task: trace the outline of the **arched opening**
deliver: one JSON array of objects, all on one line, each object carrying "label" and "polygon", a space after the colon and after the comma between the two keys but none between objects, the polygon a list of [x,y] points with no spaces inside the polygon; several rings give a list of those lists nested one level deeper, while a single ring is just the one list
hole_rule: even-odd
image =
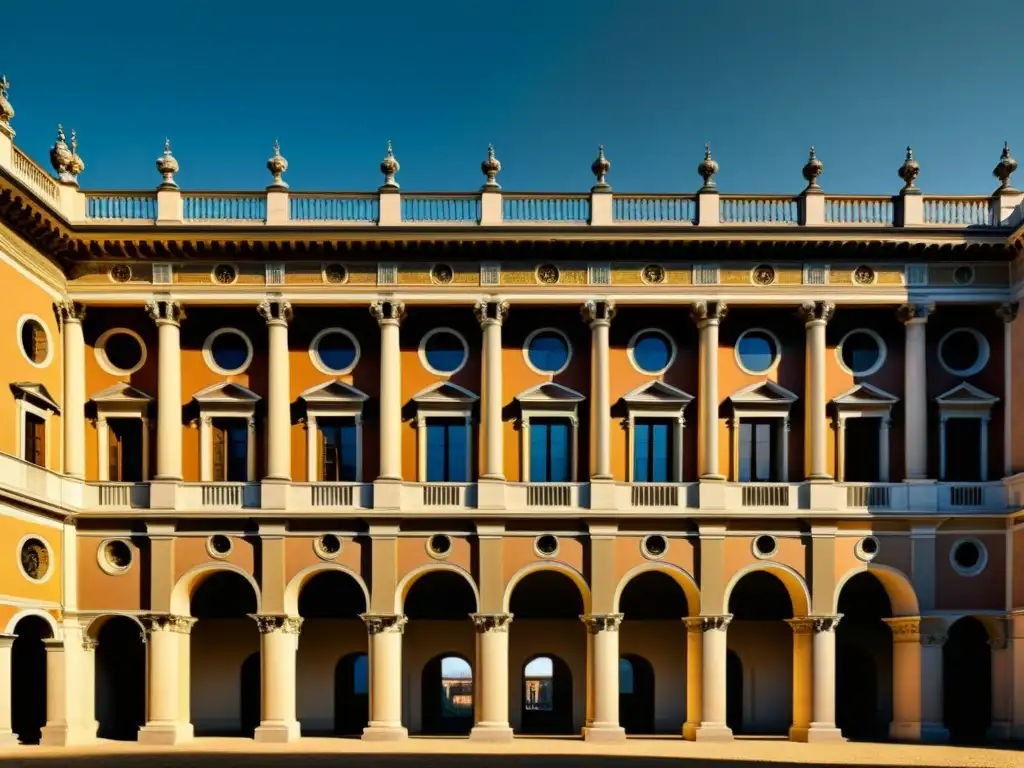
[{"label": "arched opening", "polygon": [[[620,652],[624,661],[632,666],[633,693],[620,695],[620,723],[627,732],[641,734],[667,733],[678,734],[686,717],[686,684],[687,646],[686,627],[682,620],[690,612],[686,594],[676,580],[664,572],[648,571],[637,575],[626,584],[619,599],[619,610],[625,616],[620,628]],[[620,690],[623,684],[625,667],[620,661]],[[655,687],[655,669],[657,673],[657,683]]]},{"label": "arched opening", "polygon": [[651,663],[644,658],[633,654],[620,656],[619,667],[619,702],[620,722],[627,734],[655,734],[655,690],[654,671]]},{"label": "arched opening", "polygon": [[974,617],[964,617],[955,622],[949,629],[946,642],[943,648],[944,724],[948,730],[951,742],[963,744],[976,744],[984,741],[991,722],[991,652],[988,633],[983,624]]},{"label": "arched opening", "polygon": [[368,655],[364,653],[353,653],[342,658],[336,665],[334,679],[334,734],[340,736],[359,736],[368,723],[369,715],[369,680]]},{"label": "arched opening", "polygon": [[[191,688],[190,702],[192,721],[196,735],[251,735],[259,721],[260,704],[260,640],[257,625],[248,615],[257,612],[257,599],[250,582],[238,572],[223,570],[210,573],[195,589],[191,598],[191,614],[198,620],[192,629],[190,646]],[[255,725],[251,722],[255,711]]]},{"label": "arched opening", "polygon": [[475,655],[475,630],[469,615],[477,610],[476,595],[471,585],[462,574],[449,570],[433,570],[420,575],[408,590],[404,602],[404,613],[408,617],[403,644],[403,663],[409,675],[410,693],[407,700],[406,721],[414,732],[433,735],[467,735],[473,726],[474,692],[471,660]]},{"label": "arched opening", "polygon": [[510,598],[510,611],[515,617],[510,628],[510,666],[522,670],[522,683],[514,688],[520,698],[519,702],[513,701],[513,730],[526,734],[575,734],[581,729],[585,707],[585,685],[574,690],[573,677],[585,681],[586,661],[586,630],[579,618],[585,611],[583,598],[578,587],[568,575],[554,570],[542,570],[527,574],[515,587]]},{"label": "arched opening", "polygon": [[854,576],[842,586],[838,603],[838,611],[843,617],[836,631],[836,724],[846,738],[868,740],[886,738],[892,715],[892,634],[883,619],[892,617],[891,601],[882,583],[871,572],[863,572]]},{"label": "arched opening", "polygon": [[298,597],[298,610],[303,622],[296,662],[297,688],[297,714],[303,734],[356,736],[361,734],[368,721],[367,635],[366,626],[359,616],[367,610],[365,593],[357,580],[345,571],[331,569],[315,573],[302,587]]},{"label": "arched opening", "polygon": [[[729,600],[729,611],[734,617],[728,628],[727,647],[743,660],[738,683],[729,683],[727,666],[727,712],[740,713],[739,726],[735,732],[741,734],[783,735],[788,733],[792,721],[793,631],[784,621],[793,617],[793,606],[790,594],[780,578],[768,570],[755,570],[743,575],[733,588]],[[739,691],[739,701],[735,701],[734,688]]]},{"label": "arched opening", "polygon": [[47,677],[46,652],[43,640],[54,638],[49,622],[38,616],[26,616],[18,621],[13,630],[16,637],[13,643],[10,693],[11,699],[12,729],[22,744],[38,744],[41,738],[41,730],[46,723],[47,715],[46,703]]},{"label": "arched opening", "polygon": [[470,662],[459,656],[445,655],[433,657],[424,667],[421,675],[422,731],[428,734],[467,735],[473,727],[473,674]]},{"label": "arched opening", "polygon": [[744,700],[743,671],[742,661],[736,651],[728,650],[726,660],[726,679],[727,707],[726,716],[727,726],[736,734],[743,733],[743,704]]},{"label": "arched opening", "polygon": [[142,631],[138,623],[124,616],[116,616],[105,621],[98,631],[95,661],[95,708],[99,738],[117,740],[137,740],[139,727],[145,723],[145,696],[146,662]]}]

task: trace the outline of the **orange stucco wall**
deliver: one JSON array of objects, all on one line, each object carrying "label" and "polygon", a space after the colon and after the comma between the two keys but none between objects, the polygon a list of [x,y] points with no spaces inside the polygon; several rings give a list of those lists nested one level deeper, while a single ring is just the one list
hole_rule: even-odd
[{"label": "orange stucco wall", "polygon": [[[59,603],[62,597],[62,579],[61,570],[63,566],[62,537],[61,528],[7,515],[0,508],[0,542],[4,547],[4,556],[0,557],[0,593],[24,600]],[[47,574],[41,582],[30,581],[22,573],[19,567],[20,553],[19,544],[25,536],[39,537],[48,547],[51,557]]]}]

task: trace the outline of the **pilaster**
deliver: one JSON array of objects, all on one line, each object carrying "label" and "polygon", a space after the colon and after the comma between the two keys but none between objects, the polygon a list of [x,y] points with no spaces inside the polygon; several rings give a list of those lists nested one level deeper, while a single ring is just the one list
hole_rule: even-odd
[{"label": "pilaster", "polygon": [[18,744],[18,737],[12,730],[12,697],[11,692],[12,670],[12,648],[17,635],[9,634],[0,634],[0,748],[9,747]]},{"label": "pilaster", "polygon": [[478,494],[487,497],[478,499],[481,508],[505,508],[504,487],[491,484],[505,482],[504,465],[502,407],[503,403],[502,370],[502,326],[509,310],[508,301],[480,299],[473,308],[482,329],[482,352],[483,356],[482,379],[481,423],[484,449],[481,464],[483,468],[480,479],[487,488],[479,487]]}]

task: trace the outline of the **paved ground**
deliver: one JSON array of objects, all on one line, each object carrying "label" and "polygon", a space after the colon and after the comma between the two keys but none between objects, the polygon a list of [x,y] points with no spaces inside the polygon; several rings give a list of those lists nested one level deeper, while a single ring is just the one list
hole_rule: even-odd
[{"label": "paved ground", "polygon": [[810,745],[770,740],[739,740],[726,744],[689,743],[678,739],[632,739],[621,745],[595,745],[572,739],[517,739],[513,743],[489,748],[467,740],[414,738],[402,744],[366,744],[357,740],[307,738],[294,745],[259,745],[249,740],[202,738],[187,746],[171,748],[145,748],[133,743],[101,742],[94,746],[67,750],[21,747],[0,751],[0,766],[89,768],[115,765],[130,768],[159,768],[165,766],[211,768],[280,766],[301,763],[302,768],[337,765],[395,768],[517,768],[521,767],[592,768],[761,768],[796,764],[826,767],[844,765],[914,766],[973,768],[1024,768],[1024,750],[857,743],[830,745]]}]

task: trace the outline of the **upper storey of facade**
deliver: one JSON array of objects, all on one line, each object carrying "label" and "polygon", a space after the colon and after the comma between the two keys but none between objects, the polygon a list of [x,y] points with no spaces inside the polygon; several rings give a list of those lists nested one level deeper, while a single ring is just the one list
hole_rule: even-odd
[{"label": "upper storey of facade", "polygon": [[381,167],[385,182],[372,193],[297,193],[283,181],[288,164],[275,145],[267,190],[253,193],[183,192],[169,144],[156,163],[162,181],[153,191],[91,192],[78,186],[84,168],[75,135],[60,132],[50,155],[56,178],[16,147],[5,85],[0,105],[0,269],[10,290],[0,311],[0,350],[12,396],[0,404],[0,482],[63,510],[104,515],[126,509],[177,512],[446,514],[451,512],[610,515],[641,509],[651,514],[783,513],[837,515],[968,513],[1004,515],[1019,508],[1015,474],[1024,467],[1024,444],[1010,428],[1024,405],[1023,332],[1016,332],[1024,196],[1009,184],[1016,164],[1006,147],[993,170],[1000,186],[989,196],[929,196],[916,186],[920,168],[908,148],[896,195],[834,195],[821,188],[823,165],[811,149],[798,195],[731,195],[718,190],[710,149],[696,168],[703,184],[695,194],[618,194],[609,185],[610,164],[602,149],[592,165],[596,185],[582,194],[506,193],[498,183],[501,166],[492,149],[482,164],[484,187],[470,194],[407,193],[398,187],[399,164],[390,145]]}]

